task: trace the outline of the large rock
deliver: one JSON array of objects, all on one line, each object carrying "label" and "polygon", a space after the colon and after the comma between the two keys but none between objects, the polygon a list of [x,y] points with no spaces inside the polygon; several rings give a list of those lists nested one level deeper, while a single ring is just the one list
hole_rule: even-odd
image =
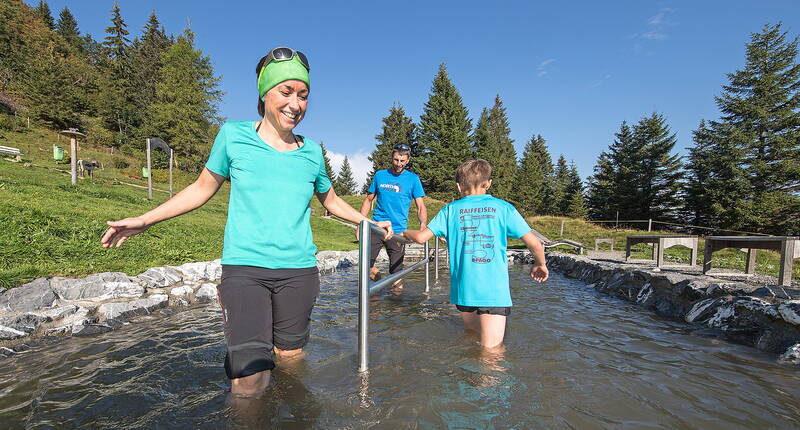
[{"label": "large rock", "polygon": [[329,272],[350,267],[357,265],[358,259],[358,251],[350,251],[346,252],[338,251],[321,251],[316,254],[317,266],[321,272]]},{"label": "large rock", "polygon": [[44,278],[39,278],[31,282],[14,288],[3,291],[0,295],[0,310],[16,312],[24,312],[38,310],[52,306],[55,302],[57,297],[53,290],[49,281]]},{"label": "large rock", "polygon": [[50,280],[51,285],[53,289],[59,297],[65,300],[87,300],[98,301],[121,298],[137,298],[142,296],[146,289],[134,279],[123,273],[117,272],[108,272],[106,273],[94,274],[81,279],[55,277]]},{"label": "large rock", "polygon": [[800,365],[800,343],[797,343],[788,348],[779,358],[779,361],[783,363],[787,363],[791,364]]},{"label": "large rock", "polygon": [[218,291],[216,285],[212,283],[205,283],[200,286],[196,292],[195,296],[198,301],[206,302],[215,301],[217,298]]},{"label": "large rock", "polygon": [[791,324],[800,326],[800,300],[793,300],[781,303],[778,307],[779,313],[783,320]]},{"label": "large rock", "polygon": [[176,287],[171,289],[170,291],[170,295],[175,296],[184,296],[189,295],[193,292],[193,288],[192,287],[188,285],[183,285],[185,286]]},{"label": "large rock", "polygon": [[26,313],[13,317],[3,319],[0,323],[2,325],[28,334],[34,331],[42,324],[52,320],[51,318],[31,313]]},{"label": "large rock", "polygon": [[97,312],[98,316],[103,320],[125,320],[135,316],[144,315],[148,314],[157,309],[168,306],[168,295],[158,294],[149,297],[128,302],[119,302],[105,303],[99,306]]},{"label": "large rock", "polygon": [[215,281],[220,279],[222,270],[220,260],[216,260],[209,262],[202,262],[188,263],[178,266],[172,267],[182,274],[184,282]]},{"label": "large rock", "polygon": [[161,287],[161,288],[170,286],[182,281],[183,277],[182,273],[175,268],[166,266],[168,267],[157,267],[151,268],[135,277],[148,289]]},{"label": "large rock", "polygon": [[13,328],[0,325],[0,340],[6,340],[15,339],[21,337],[26,336],[26,333],[22,331]]}]

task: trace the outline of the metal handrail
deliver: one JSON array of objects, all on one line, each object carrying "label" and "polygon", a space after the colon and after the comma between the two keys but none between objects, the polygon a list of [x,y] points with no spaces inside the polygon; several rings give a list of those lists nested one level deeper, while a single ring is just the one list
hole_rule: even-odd
[{"label": "metal handrail", "polygon": [[[425,291],[429,292],[430,288],[429,263],[434,259],[433,255],[429,255],[429,247],[427,241],[424,245],[423,259],[411,266],[377,281],[371,281],[369,277],[370,269],[370,253],[371,235],[373,230],[377,233],[383,235],[385,231],[374,224],[367,221],[361,221],[358,227],[359,231],[359,317],[358,330],[359,372],[366,372],[368,368],[368,336],[369,314],[369,298],[400,278],[422,266],[425,266]],[[438,278],[438,263],[437,265],[437,280]]]}]

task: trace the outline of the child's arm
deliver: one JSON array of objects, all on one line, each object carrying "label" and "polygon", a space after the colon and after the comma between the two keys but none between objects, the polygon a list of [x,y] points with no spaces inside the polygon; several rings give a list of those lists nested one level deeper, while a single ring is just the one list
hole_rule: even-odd
[{"label": "child's arm", "polygon": [[401,233],[406,238],[412,241],[422,244],[426,242],[434,236],[434,234],[428,227],[423,230],[406,230]]},{"label": "child's arm", "polygon": [[529,232],[524,235],[521,238],[534,257],[534,262],[531,268],[530,276],[537,282],[543,282],[548,278],[549,272],[546,266],[546,261],[544,255],[544,249],[539,239],[535,237],[532,232]]}]

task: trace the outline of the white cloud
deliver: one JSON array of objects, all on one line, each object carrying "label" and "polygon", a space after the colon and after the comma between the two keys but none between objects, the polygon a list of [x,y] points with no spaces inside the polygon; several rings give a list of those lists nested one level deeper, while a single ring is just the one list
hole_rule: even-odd
[{"label": "white cloud", "polygon": [[595,88],[601,86],[605,81],[609,80],[612,76],[611,74],[606,74],[600,79],[598,79],[594,81],[589,84],[589,88]]},{"label": "white cloud", "polygon": [[552,58],[545,60],[540,63],[537,68],[537,72],[536,76],[539,77],[543,76],[547,74],[549,70],[548,69],[550,65],[557,61],[556,59]]},{"label": "white cloud", "polygon": [[364,152],[361,148],[354,153],[346,154],[334,152],[327,148],[326,149],[331,162],[331,167],[336,174],[339,172],[346,156],[353,172],[353,176],[357,184],[357,190],[359,193],[363,186],[367,176],[372,168],[372,163],[368,158],[371,152]]},{"label": "white cloud", "polygon": [[658,41],[666,39],[669,37],[667,29],[676,25],[670,20],[670,16],[676,11],[674,9],[666,8],[662,8],[657,14],[650,17],[646,21],[646,25],[647,29],[641,33],[637,33],[634,37],[639,40],[634,45],[633,49],[636,54],[646,53],[651,56],[653,51],[646,51],[642,41]]}]

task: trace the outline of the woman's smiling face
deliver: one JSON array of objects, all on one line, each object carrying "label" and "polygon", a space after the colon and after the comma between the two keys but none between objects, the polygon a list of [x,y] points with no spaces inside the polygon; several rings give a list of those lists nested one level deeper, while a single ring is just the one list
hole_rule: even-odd
[{"label": "woman's smiling face", "polygon": [[265,93],[263,98],[265,110],[265,115],[275,127],[278,131],[289,131],[295,128],[303,118],[307,107],[309,90],[307,86],[304,82],[297,80],[287,80],[275,86]]}]

